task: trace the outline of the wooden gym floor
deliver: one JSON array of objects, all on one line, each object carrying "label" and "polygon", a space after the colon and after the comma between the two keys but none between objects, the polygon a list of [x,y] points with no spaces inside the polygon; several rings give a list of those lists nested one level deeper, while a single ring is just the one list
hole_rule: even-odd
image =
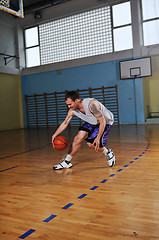
[{"label": "wooden gym floor", "polygon": [[[50,143],[52,134],[55,129],[25,130],[17,130],[0,132],[0,225],[0,240],[16,240],[20,239],[35,240],[95,240],[99,239],[110,240],[159,240],[159,125],[131,125],[127,126],[113,126],[108,139],[107,146],[112,148],[116,156],[116,165],[112,168],[109,167],[104,157],[101,153],[97,153],[87,147],[86,143],[82,143],[82,147],[76,156],[72,160],[73,168],[57,171],[52,170],[53,165],[59,163],[62,157],[67,151],[60,152],[53,149]],[[77,132],[77,127],[72,127],[65,131],[63,135],[67,137],[70,143]]]}]

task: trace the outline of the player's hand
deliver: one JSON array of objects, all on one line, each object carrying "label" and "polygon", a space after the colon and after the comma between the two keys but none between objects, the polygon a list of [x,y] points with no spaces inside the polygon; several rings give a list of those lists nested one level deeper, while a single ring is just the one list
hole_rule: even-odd
[{"label": "player's hand", "polygon": [[93,144],[95,147],[95,148],[96,153],[99,149],[99,146],[100,142],[98,138],[96,138],[93,143]]}]

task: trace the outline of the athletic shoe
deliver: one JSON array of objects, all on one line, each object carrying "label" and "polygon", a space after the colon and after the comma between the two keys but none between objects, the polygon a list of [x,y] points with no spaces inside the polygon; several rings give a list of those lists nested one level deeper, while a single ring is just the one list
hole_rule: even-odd
[{"label": "athletic shoe", "polygon": [[62,159],[61,163],[58,164],[54,166],[53,167],[54,170],[59,170],[65,168],[71,168],[72,167],[72,163],[71,162],[64,159]]},{"label": "athletic shoe", "polygon": [[110,167],[113,167],[115,164],[115,156],[112,150],[113,149],[108,148],[108,152],[105,156],[107,160]]}]

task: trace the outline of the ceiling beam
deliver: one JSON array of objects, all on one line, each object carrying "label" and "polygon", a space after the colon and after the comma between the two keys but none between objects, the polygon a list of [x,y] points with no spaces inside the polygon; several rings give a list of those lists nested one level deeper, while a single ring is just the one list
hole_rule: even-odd
[{"label": "ceiling beam", "polygon": [[33,4],[29,6],[24,7],[24,13],[25,15],[28,14],[36,12],[50,7],[60,4],[64,3],[68,1],[72,1],[70,0],[44,0],[38,3]]}]

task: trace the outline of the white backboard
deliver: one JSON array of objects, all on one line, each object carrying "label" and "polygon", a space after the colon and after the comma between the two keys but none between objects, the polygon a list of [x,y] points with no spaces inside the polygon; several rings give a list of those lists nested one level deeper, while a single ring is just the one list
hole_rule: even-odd
[{"label": "white backboard", "polygon": [[131,79],[144,77],[153,75],[152,74],[151,59],[150,57],[149,57],[144,58],[136,59],[132,60],[120,61],[120,79]]}]

